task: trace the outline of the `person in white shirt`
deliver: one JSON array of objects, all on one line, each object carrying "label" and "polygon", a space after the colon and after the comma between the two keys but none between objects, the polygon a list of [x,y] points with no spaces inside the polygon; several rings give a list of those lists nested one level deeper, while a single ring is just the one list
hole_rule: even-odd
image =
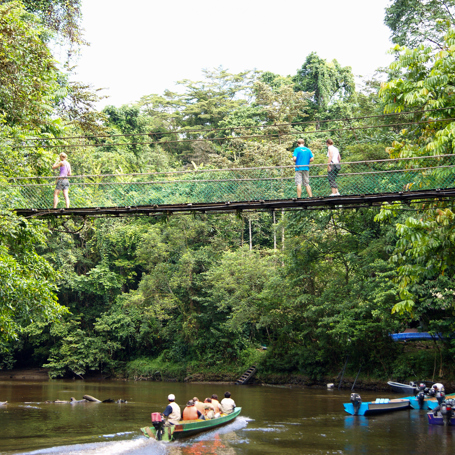
[{"label": "person in white shirt", "polygon": [[341,168],[341,164],[340,153],[338,149],[332,144],[334,144],[332,140],[328,139],[326,143],[328,147],[327,158],[328,156],[328,178],[331,189],[332,192],[330,196],[339,196],[338,187],[336,182],[336,178],[338,173]]},{"label": "person in white shirt", "polygon": [[165,409],[163,413],[163,415],[168,423],[172,425],[177,425],[181,419],[181,411],[179,406],[175,402],[175,395],[173,394],[169,394],[168,396],[168,400],[169,404],[168,405]]},{"label": "person in white shirt", "polygon": [[225,398],[221,401],[220,405],[222,413],[229,414],[233,412],[236,406],[236,405],[233,399],[231,399],[231,395],[230,391],[225,393]]}]

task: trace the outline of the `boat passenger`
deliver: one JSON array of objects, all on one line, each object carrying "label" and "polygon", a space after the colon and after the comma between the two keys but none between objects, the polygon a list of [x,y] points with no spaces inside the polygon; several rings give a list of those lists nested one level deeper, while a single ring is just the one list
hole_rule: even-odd
[{"label": "boat passenger", "polygon": [[218,400],[218,395],[214,394],[213,394],[211,398],[212,400],[212,405],[214,406],[215,412],[219,414],[221,412],[220,403]]},{"label": "boat passenger", "polygon": [[225,391],[225,397],[221,402],[220,404],[222,413],[229,414],[233,412],[236,406],[235,401],[231,398],[231,394],[228,390],[226,393]]},{"label": "boat passenger", "polygon": [[175,395],[173,394],[169,394],[168,397],[169,404],[168,405],[165,409],[162,415],[166,418],[165,419],[169,424],[174,425],[178,424],[181,418],[181,411],[179,405],[175,403]]},{"label": "boat passenger", "polygon": [[211,419],[215,418],[215,410],[213,405],[212,404],[212,399],[210,398],[206,398],[204,401],[206,407],[205,412],[206,419]]},{"label": "boat passenger", "polygon": [[189,400],[183,412],[183,420],[195,420],[200,419],[205,420],[205,418],[200,411],[196,408],[195,403],[193,400]]},{"label": "boat passenger", "polygon": [[444,387],[442,383],[436,383],[432,385],[431,388],[432,389],[436,391],[443,392],[445,391]]},{"label": "boat passenger", "polygon": [[205,415],[205,413],[206,405],[204,403],[200,402],[198,398],[196,397],[194,397],[193,400],[195,404],[195,407],[203,414],[201,415]]}]

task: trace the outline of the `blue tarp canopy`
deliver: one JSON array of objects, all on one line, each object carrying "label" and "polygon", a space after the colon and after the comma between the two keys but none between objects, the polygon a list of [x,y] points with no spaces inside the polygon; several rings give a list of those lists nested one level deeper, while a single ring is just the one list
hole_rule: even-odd
[{"label": "blue tarp canopy", "polygon": [[441,339],[443,338],[441,334],[432,335],[428,333],[424,332],[412,332],[408,333],[404,332],[406,333],[390,334],[391,338],[395,341],[421,340],[426,340]]}]

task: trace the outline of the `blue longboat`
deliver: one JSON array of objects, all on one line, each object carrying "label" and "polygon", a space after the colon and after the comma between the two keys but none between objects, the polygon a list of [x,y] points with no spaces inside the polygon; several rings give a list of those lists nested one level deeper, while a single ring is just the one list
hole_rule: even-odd
[{"label": "blue longboat", "polygon": [[343,405],[346,412],[352,415],[366,416],[395,411],[402,410],[410,408],[410,402],[409,398],[399,399],[378,398],[374,401],[370,402],[363,402],[358,406],[354,406],[353,402],[349,403],[344,403]]},{"label": "blue longboat", "polygon": [[[425,397],[425,398],[423,403],[421,407],[417,397],[405,397],[410,400],[411,407],[414,409],[418,410],[422,409],[423,410],[432,410],[438,406],[438,403],[437,398],[433,397]],[[451,393],[453,394],[449,394],[445,395],[445,399],[455,399],[455,393]]]}]

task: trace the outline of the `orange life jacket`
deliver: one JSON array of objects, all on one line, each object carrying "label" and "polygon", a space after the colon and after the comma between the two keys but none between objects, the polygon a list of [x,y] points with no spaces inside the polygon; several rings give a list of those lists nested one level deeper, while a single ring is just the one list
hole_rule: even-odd
[{"label": "orange life jacket", "polygon": [[183,420],[197,420],[198,418],[198,411],[196,407],[194,406],[189,406],[191,407],[186,407],[183,412]]}]

